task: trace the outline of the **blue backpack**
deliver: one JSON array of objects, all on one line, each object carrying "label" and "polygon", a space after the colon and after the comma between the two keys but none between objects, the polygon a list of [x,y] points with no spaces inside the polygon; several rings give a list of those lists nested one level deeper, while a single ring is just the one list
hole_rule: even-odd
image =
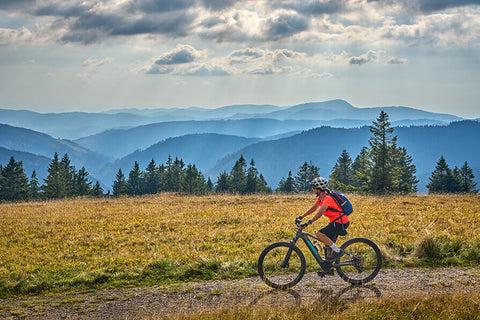
[{"label": "blue backpack", "polygon": [[[332,191],[327,195],[330,195],[335,201],[342,210],[341,213],[344,213],[338,217],[334,222],[341,218],[344,214],[345,215],[349,216],[353,211],[353,207],[351,203],[348,199],[344,194],[337,191]],[[339,212],[338,210],[334,209],[328,209],[332,211]]]}]

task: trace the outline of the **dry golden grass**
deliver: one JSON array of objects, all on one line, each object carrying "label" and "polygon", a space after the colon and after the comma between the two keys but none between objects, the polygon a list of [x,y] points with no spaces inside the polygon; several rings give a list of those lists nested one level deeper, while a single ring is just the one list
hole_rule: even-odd
[{"label": "dry golden grass", "polygon": [[[152,277],[159,281],[166,281],[162,274],[170,273],[172,279],[182,280],[253,275],[258,254],[270,242],[290,239],[293,234],[293,220],[315,202],[314,195],[196,196],[182,196],[171,194],[161,194],[149,197],[114,199],[81,199],[41,202],[0,204],[0,296],[21,293],[47,291],[60,287],[65,288],[83,284],[134,284]],[[348,237],[366,236],[380,245],[389,265],[400,263],[413,265],[419,261],[414,256],[415,246],[425,238],[441,236],[473,245],[479,242],[480,218],[480,195],[395,196],[385,197],[350,195],[355,210],[351,217],[352,222]],[[193,264],[206,265],[207,272],[193,268],[180,273],[174,269]],[[306,230],[312,232],[327,223],[324,218]]]},{"label": "dry golden grass", "polygon": [[[291,319],[312,320],[339,320],[346,319],[369,320],[403,319],[408,320],[416,319],[420,320],[443,319],[467,319],[476,320],[480,319],[480,294],[461,294],[457,294],[397,299],[381,299],[380,301],[368,302],[349,303],[338,301],[326,304],[322,303],[299,307],[286,307],[240,308],[226,309],[218,312],[172,317],[167,319],[185,320],[195,320],[237,319],[242,320],[253,319],[258,320],[269,319],[287,320]],[[150,320],[166,319],[162,317],[144,318]]]}]

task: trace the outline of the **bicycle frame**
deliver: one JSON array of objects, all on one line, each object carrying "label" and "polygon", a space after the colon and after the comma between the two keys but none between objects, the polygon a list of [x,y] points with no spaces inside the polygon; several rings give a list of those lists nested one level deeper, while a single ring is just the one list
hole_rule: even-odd
[{"label": "bicycle frame", "polygon": [[[309,233],[301,231],[302,230],[298,229],[295,236],[294,237],[290,242],[292,246],[296,245],[296,242],[301,238],[309,250],[312,254],[319,265],[323,270],[323,265],[326,261],[320,256],[320,253],[310,240],[309,237],[318,241],[320,241],[315,236]],[[289,259],[292,248],[287,252],[286,260]]]},{"label": "bicycle frame", "polygon": [[[288,251],[284,261],[282,265],[287,265],[291,255],[293,246],[295,246],[297,241],[301,238],[311,253],[314,257],[319,266],[324,270],[329,269],[331,265],[327,267],[324,263],[329,262],[320,256],[320,253],[309,238],[316,239],[314,240],[321,241],[310,233],[304,232],[302,230],[298,229],[294,238],[290,241],[291,247]],[[335,262],[332,267],[347,265],[351,265],[353,261],[347,261],[342,263]],[[353,258],[356,256],[346,251],[344,253],[348,255]]]}]

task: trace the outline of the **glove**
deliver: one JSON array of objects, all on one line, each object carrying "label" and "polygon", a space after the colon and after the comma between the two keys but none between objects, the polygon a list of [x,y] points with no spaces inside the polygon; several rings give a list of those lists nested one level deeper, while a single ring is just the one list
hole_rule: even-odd
[{"label": "glove", "polygon": [[302,220],[302,216],[298,216],[295,220],[295,224],[299,225],[300,224]]},{"label": "glove", "polygon": [[312,221],[310,220],[307,221],[309,222],[301,224],[300,226],[302,229],[305,228],[311,224],[312,224]]}]

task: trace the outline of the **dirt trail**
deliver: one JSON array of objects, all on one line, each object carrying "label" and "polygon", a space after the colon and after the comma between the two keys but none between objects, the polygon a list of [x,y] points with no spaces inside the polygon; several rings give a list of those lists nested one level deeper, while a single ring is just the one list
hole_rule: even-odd
[{"label": "dirt trail", "polygon": [[301,282],[290,291],[273,291],[257,277],[230,281],[214,281],[191,283],[167,289],[158,287],[109,290],[66,296],[35,297],[24,299],[9,299],[0,301],[0,318],[8,319],[153,319],[172,315],[208,312],[231,307],[277,305],[306,305],[314,303],[323,303],[337,299],[345,301],[364,301],[386,298],[397,298],[418,295],[435,295],[456,292],[478,292],[480,288],[480,268],[443,268],[441,269],[424,269],[382,270],[372,283],[364,287],[352,287],[336,276],[321,278],[314,273],[305,275]]}]

